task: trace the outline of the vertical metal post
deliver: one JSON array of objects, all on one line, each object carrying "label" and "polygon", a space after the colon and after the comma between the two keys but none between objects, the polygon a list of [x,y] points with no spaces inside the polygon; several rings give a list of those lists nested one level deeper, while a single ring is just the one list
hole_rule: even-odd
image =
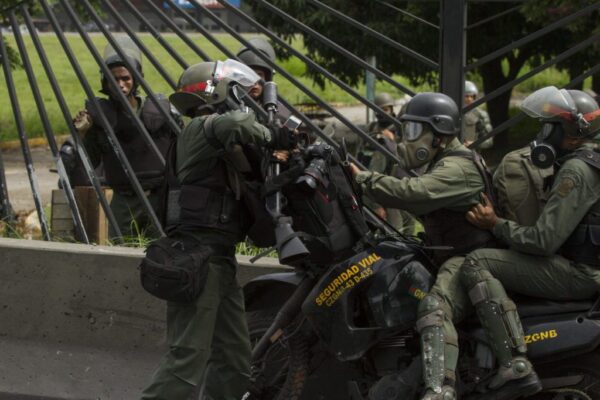
[{"label": "vertical metal post", "polygon": [[13,222],[14,217],[12,207],[10,203],[9,198],[5,175],[4,164],[1,152],[0,153],[0,221],[4,221],[10,224]]},{"label": "vertical metal post", "polygon": [[456,103],[461,110],[463,102],[464,80],[464,69],[466,58],[465,50],[466,48],[466,22],[467,0],[441,0],[441,18],[440,41],[440,91],[451,97]]},{"label": "vertical metal post", "polygon": [[[373,72],[367,70],[365,74],[366,97],[370,102],[374,102],[375,92],[375,82],[376,84],[375,76]],[[374,118],[374,114],[373,110],[367,107],[366,121],[368,125]],[[369,56],[366,61],[375,68],[376,66],[376,56]]]},{"label": "vertical metal post", "polygon": [[2,64],[5,77],[7,90],[10,98],[13,113],[26,166],[35,206],[38,215],[43,236],[46,241],[51,240],[50,232],[39,191],[39,187],[38,180],[36,175],[24,125],[14,81],[5,43],[2,33],[0,31],[0,55],[2,59]]}]

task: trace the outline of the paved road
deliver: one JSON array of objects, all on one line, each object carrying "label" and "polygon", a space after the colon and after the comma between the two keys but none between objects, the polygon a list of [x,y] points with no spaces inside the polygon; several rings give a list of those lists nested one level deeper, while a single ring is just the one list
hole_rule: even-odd
[{"label": "paved road", "polygon": [[[23,155],[20,149],[3,151],[2,156],[4,163],[10,202],[15,211],[32,210],[35,208],[31,188]],[[49,204],[51,200],[51,190],[57,188],[58,174],[49,172],[50,168],[56,168],[53,159],[50,149],[44,146],[30,149],[33,161],[34,174],[37,178],[40,193],[43,204]]]}]

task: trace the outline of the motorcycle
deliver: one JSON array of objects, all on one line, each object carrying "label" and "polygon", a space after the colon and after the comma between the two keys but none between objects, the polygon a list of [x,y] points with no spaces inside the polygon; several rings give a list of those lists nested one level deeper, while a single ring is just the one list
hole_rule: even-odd
[{"label": "motorcycle", "polygon": [[[292,272],[270,274],[257,277],[244,287],[248,324],[254,347],[252,358],[252,385],[245,399],[319,399],[384,400],[417,398],[421,391],[421,365],[418,336],[414,329],[418,302],[429,290],[434,281],[435,267],[418,241],[405,240],[383,240],[345,260],[330,266],[303,265]],[[512,296],[517,304],[528,347],[528,355],[543,383],[543,392],[530,398],[560,400],[567,399],[588,400],[600,398],[600,298],[587,301],[560,302]],[[468,398],[494,371],[495,360],[487,339],[477,319],[474,317],[458,325],[461,352],[457,373],[457,388],[460,398]]]}]

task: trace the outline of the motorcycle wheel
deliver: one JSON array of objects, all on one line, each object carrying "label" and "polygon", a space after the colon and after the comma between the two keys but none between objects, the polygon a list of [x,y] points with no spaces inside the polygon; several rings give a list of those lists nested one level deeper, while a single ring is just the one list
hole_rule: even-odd
[{"label": "motorcycle wheel", "polygon": [[[247,399],[258,400],[296,400],[300,399],[308,375],[309,347],[307,338],[300,332],[286,332],[277,342],[273,343],[262,360],[252,364],[252,372],[253,388],[250,395]],[[275,318],[276,310],[260,310],[247,313],[247,320],[252,347],[256,344],[267,330]]]},{"label": "motorcycle wheel", "polygon": [[549,365],[545,367],[537,368],[539,374],[542,378],[546,376],[550,377],[554,376],[583,375],[583,380],[576,385],[549,391],[545,391],[531,398],[537,400],[547,399],[552,400],[586,400],[591,399],[596,400],[600,400],[600,350],[595,352],[560,361],[555,365]]}]

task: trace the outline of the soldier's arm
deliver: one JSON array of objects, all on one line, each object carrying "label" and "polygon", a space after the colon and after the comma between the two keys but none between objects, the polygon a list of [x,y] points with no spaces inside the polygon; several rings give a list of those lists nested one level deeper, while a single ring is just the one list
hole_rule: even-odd
[{"label": "soldier's arm", "polygon": [[478,192],[484,189],[476,171],[469,175],[458,163],[445,160],[424,176],[399,179],[394,177],[370,172],[362,172],[356,175],[356,182],[362,186],[363,192],[385,207],[402,209],[417,215],[422,215],[443,208],[459,208],[466,207],[477,202]]},{"label": "soldier's arm", "polygon": [[[488,113],[486,111],[480,110],[480,118],[477,125],[478,133],[478,137],[486,135],[492,131],[492,127]],[[493,145],[493,138],[490,138],[485,141],[479,146],[482,149],[490,149]]]},{"label": "soldier's arm", "polygon": [[257,122],[253,113],[244,113],[240,111],[232,111],[218,116],[214,119],[214,128],[217,139],[222,142],[226,150],[231,151],[237,145],[254,144],[262,146],[268,143],[272,140],[269,129]]},{"label": "soldier's arm", "polygon": [[[575,166],[573,162],[569,164],[574,168],[565,166],[560,170],[547,203],[543,209],[535,225],[531,226],[522,226],[514,222],[499,218],[493,230],[495,235],[516,250],[532,254],[547,256],[554,255],[574,230],[589,210],[597,200],[600,193],[600,180],[597,173],[585,165]],[[578,160],[572,160],[576,163],[584,163]]]}]

